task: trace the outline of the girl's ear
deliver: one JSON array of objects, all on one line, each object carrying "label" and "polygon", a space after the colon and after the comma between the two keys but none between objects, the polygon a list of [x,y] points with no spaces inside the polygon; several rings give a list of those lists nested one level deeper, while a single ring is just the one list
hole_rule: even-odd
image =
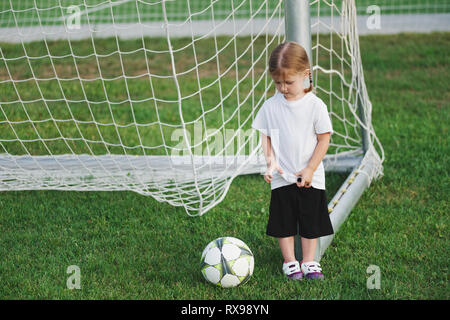
[{"label": "girl's ear", "polygon": [[310,69],[305,69],[304,74],[305,77],[309,77],[310,73]]}]

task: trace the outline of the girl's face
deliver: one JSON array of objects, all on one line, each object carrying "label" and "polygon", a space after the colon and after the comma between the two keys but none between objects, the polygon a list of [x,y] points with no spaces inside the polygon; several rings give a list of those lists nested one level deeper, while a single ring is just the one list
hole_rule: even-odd
[{"label": "girl's face", "polygon": [[309,74],[309,70],[305,70],[305,73],[296,73],[292,74],[286,73],[281,73],[281,75],[272,77],[275,83],[277,91],[283,94],[287,101],[293,101],[297,100],[301,98],[305,95],[304,90],[304,84],[305,79],[308,79]]}]

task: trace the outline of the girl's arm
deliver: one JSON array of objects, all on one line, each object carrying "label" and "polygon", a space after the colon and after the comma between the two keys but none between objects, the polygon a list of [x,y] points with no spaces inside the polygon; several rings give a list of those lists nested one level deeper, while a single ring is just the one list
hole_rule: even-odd
[{"label": "girl's arm", "polygon": [[262,147],[266,162],[267,165],[270,165],[273,161],[275,158],[274,156],[270,137],[267,136],[263,133],[261,133],[261,137]]},{"label": "girl's arm", "polygon": [[269,183],[270,183],[273,177],[272,173],[275,170],[279,171],[280,174],[284,173],[283,172],[282,168],[280,167],[276,161],[272,146],[270,137],[266,136],[265,134],[261,133],[261,139],[263,151],[265,158],[267,166],[266,172],[265,172],[264,176],[264,180]]},{"label": "girl's arm", "polygon": [[303,177],[301,183],[296,182],[299,187],[310,187],[311,185],[313,174],[325,156],[327,152],[329,146],[330,136],[330,132],[325,133],[321,134],[316,134],[318,142],[316,146],[312,156],[309,161],[307,167],[300,171],[300,172],[295,175]]},{"label": "girl's arm", "polygon": [[322,134],[316,134],[318,142],[315,149],[313,154],[309,162],[307,167],[311,168],[314,172],[317,168],[325,156],[327,152],[329,146],[330,136],[330,132]]}]

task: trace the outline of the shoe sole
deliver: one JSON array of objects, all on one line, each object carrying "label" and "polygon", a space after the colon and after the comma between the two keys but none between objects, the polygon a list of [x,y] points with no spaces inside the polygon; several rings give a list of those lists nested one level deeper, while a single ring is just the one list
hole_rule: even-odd
[{"label": "shoe sole", "polygon": [[286,277],[290,280],[296,281],[303,280],[304,278],[304,276],[302,272],[301,275],[291,275],[293,276],[286,275]]},{"label": "shoe sole", "polygon": [[309,280],[324,280],[324,278],[323,274],[319,273],[310,273],[303,277]]}]

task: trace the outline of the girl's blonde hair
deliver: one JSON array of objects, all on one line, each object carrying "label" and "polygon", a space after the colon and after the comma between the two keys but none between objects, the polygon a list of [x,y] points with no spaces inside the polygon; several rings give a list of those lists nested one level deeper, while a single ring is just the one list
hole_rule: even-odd
[{"label": "girl's blonde hair", "polygon": [[292,74],[297,74],[302,72],[307,69],[310,69],[309,76],[310,84],[309,88],[303,90],[305,93],[309,92],[313,90],[312,79],[310,64],[306,50],[302,46],[295,42],[291,41],[279,44],[272,52],[269,61],[269,71],[272,77],[277,77],[281,75]]}]

